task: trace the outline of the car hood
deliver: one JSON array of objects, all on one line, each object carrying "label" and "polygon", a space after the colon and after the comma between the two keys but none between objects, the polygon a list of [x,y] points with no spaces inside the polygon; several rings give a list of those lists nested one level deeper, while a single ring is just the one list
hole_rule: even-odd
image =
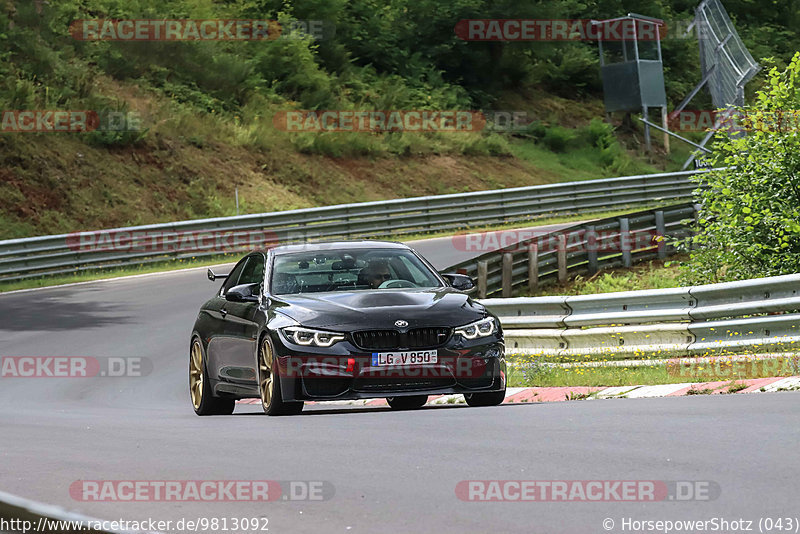
[{"label": "car hood", "polygon": [[344,331],[395,328],[394,322],[402,319],[409,323],[409,328],[428,326],[460,326],[482,318],[487,314],[485,308],[462,293],[450,288],[440,288],[425,290],[403,290],[393,289],[366,291],[314,293],[273,297],[273,305],[275,310],[292,318],[303,326],[336,329]]}]

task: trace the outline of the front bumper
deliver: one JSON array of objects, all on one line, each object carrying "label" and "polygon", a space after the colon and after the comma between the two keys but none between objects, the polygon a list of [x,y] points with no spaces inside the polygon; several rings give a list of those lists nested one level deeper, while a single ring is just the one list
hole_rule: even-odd
[{"label": "front bumper", "polygon": [[[273,339],[279,367],[282,397],[287,401],[351,400],[392,396],[478,393],[504,390],[506,386],[506,366],[502,336],[495,335],[470,341],[454,338],[436,349],[438,362],[433,364],[381,367],[373,365],[372,351],[360,349],[346,340],[327,348],[318,348],[293,345],[277,334]],[[373,352],[389,352],[387,349]]]}]

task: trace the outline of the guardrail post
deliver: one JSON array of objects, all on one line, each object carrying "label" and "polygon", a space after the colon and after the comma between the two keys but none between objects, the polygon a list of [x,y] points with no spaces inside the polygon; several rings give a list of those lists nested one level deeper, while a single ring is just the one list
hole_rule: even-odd
[{"label": "guardrail post", "polygon": [[622,266],[628,268],[632,266],[632,258],[630,244],[630,231],[629,220],[627,217],[619,218],[619,241],[622,254]]},{"label": "guardrail post", "polygon": [[664,212],[658,209],[655,213],[655,219],[656,231],[658,239],[658,259],[664,259],[667,257],[667,247],[665,239],[665,225]]},{"label": "guardrail post", "polygon": [[588,269],[589,275],[594,274],[599,271],[598,258],[598,248],[596,231],[594,225],[588,225],[585,234],[585,240],[587,249]]},{"label": "guardrail post", "polygon": [[501,194],[500,202],[500,206],[499,206],[501,211],[502,221],[506,223],[509,222],[507,212],[507,208],[508,200],[506,196],[505,192]]},{"label": "guardrail post", "polygon": [[562,233],[557,236],[558,241],[557,248],[558,282],[562,283],[566,282],[567,278],[566,251],[566,236]]},{"label": "guardrail post", "polygon": [[433,230],[431,219],[431,215],[430,200],[426,200],[425,205],[425,213],[426,217],[425,224],[425,232],[429,232]]},{"label": "guardrail post", "polygon": [[477,262],[477,278],[478,294],[479,298],[486,298],[487,294],[488,263],[486,260]]},{"label": "guardrail post", "polygon": [[502,262],[502,295],[504,298],[508,298],[512,296],[512,279],[513,255],[509,252],[503,253]]},{"label": "guardrail post", "polygon": [[535,294],[538,290],[538,279],[539,275],[538,262],[538,243],[534,242],[528,246],[528,290],[531,295]]}]

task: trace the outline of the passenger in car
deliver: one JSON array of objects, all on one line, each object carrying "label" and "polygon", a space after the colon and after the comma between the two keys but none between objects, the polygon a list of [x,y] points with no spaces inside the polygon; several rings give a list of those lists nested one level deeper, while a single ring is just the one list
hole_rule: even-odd
[{"label": "passenger in car", "polygon": [[296,276],[294,274],[286,273],[276,273],[273,277],[273,285],[272,289],[274,294],[292,294],[297,292],[299,287]]}]

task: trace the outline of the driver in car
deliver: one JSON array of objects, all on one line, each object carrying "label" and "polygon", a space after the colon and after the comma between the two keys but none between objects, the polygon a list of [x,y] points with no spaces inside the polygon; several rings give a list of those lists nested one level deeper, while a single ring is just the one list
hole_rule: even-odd
[{"label": "driver in car", "polygon": [[389,270],[388,265],[385,261],[371,261],[360,273],[359,277],[367,282],[371,288],[376,289],[385,281],[392,279],[392,276]]}]

